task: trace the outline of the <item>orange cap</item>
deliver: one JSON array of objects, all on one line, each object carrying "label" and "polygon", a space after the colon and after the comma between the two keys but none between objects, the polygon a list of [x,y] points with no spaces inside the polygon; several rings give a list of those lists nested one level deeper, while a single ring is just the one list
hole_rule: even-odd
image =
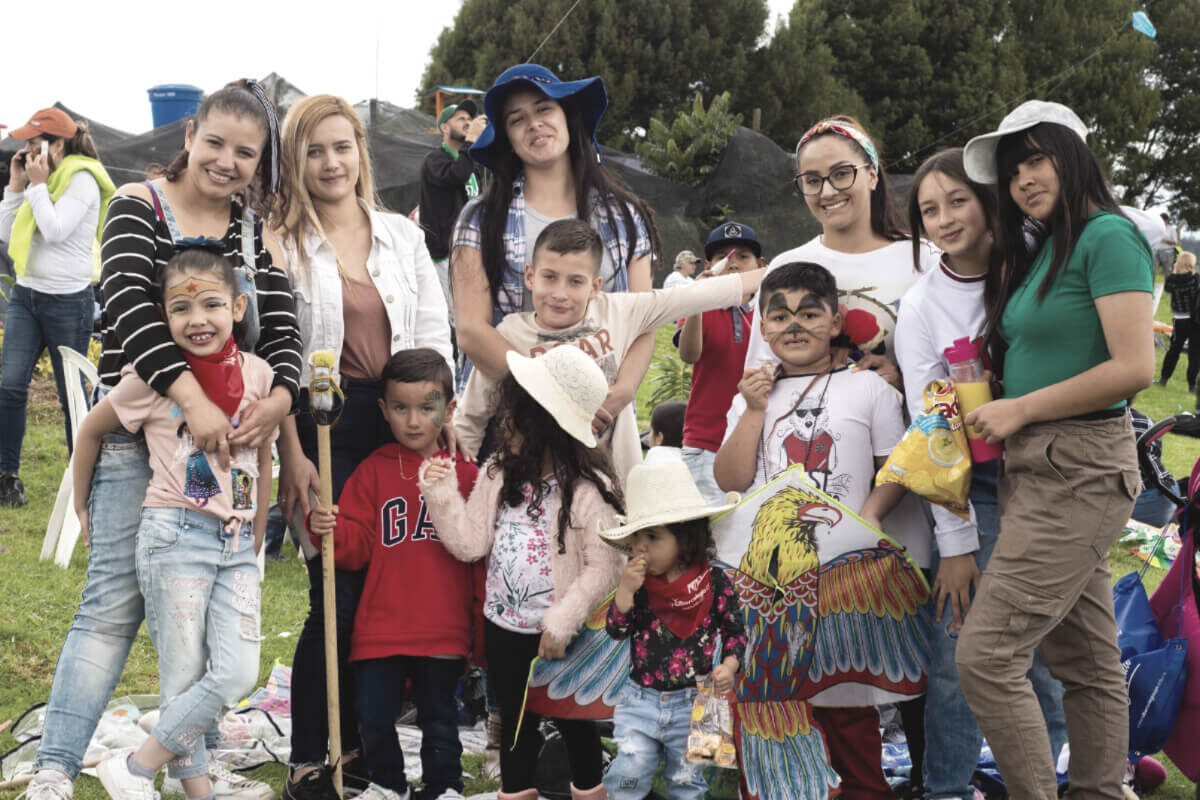
[{"label": "orange cap", "polygon": [[71,138],[78,132],[78,126],[69,115],[59,109],[51,107],[37,111],[25,125],[11,131],[10,136],[22,140],[29,140],[43,134],[64,138]]}]

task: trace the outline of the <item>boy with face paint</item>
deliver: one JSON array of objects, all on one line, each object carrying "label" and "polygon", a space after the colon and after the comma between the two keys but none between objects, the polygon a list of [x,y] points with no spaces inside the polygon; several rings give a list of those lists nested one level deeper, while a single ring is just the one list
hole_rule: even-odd
[{"label": "boy with face paint", "polygon": [[[436,798],[451,789],[462,792],[461,747],[457,730],[456,684],[473,652],[482,657],[482,592],[485,576],[483,561],[472,564],[457,561],[442,545],[416,480],[424,458],[439,454],[438,434],[455,409],[452,376],[444,357],[430,348],[397,351],[382,370],[383,394],[378,404],[396,440],[377,449],[348,478],[337,506],[313,509],[307,523],[318,548],[324,536],[334,535],[336,566],[345,570],[368,570],[354,623],[349,656],[357,671],[357,707],[363,750],[371,783],[395,800],[409,796],[402,755],[394,727],[405,693],[406,680],[411,680],[422,734],[422,773],[427,796]],[[456,464],[458,484],[464,500],[469,496],[479,469],[459,457]]]},{"label": "boy with face paint", "polygon": [[[893,484],[873,488],[875,474],[905,432],[900,395],[877,374],[869,370],[853,371],[832,362],[831,341],[841,332],[843,323],[834,276],[821,265],[796,261],[776,268],[761,283],[759,316],[762,335],[779,361],[745,370],[727,416],[725,438],[714,460],[714,475],[721,490],[751,493],[794,464],[803,463],[811,481],[877,528],[888,531],[888,513],[900,502],[906,491]],[[831,764],[841,777],[843,797],[892,797],[881,769],[881,741],[875,704],[893,699],[871,696],[870,689],[850,701],[813,699],[814,715],[827,744]]]}]

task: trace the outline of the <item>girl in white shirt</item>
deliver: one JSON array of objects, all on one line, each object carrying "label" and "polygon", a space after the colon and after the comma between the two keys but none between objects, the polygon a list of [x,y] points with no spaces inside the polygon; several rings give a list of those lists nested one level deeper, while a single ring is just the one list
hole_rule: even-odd
[{"label": "girl in white shirt", "polygon": [[[304,355],[301,387],[309,382],[308,356],[315,350],[332,350],[346,400],[332,440],[333,499],[335,503],[348,476],[371,452],[394,438],[377,408],[381,370],[394,351],[428,346],[443,355],[453,371],[447,306],[421,229],[404,216],[377,211],[365,131],[353,108],[343,98],[317,94],[293,105],[282,126],[283,183],[275,224],[279,230],[295,298]],[[316,781],[326,757],[327,743],[320,556],[306,547],[310,585],[310,612],[298,641],[293,666],[293,719],[291,795],[302,780]],[[319,486],[315,424],[302,389],[299,412],[282,423],[279,444],[281,464],[278,498],[286,519],[306,514]],[[346,662],[352,626],[362,584],[362,573],[337,571],[337,613],[342,698],[354,698],[353,671]],[[349,776],[364,775],[357,757],[359,742],[353,701],[341,703],[343,763]]]},{"label": "girl in white shirt", "polygon": [[17,282],[10,292],[0,370],[0,505],[19,506],[26,504],[25,490],[18,475],[24,434],[28,388],[35,366],[43,351],[49,350],[64,419],[68,451],[73,447],[62,361],[57,347],[64,345],[86,355],[95,315],[95,302],[91,284],[95,263],[92,254],[114,186],[100,162],[88,130],[57,108],[39,110],[27,124],[11,132],[14,137],[26,141],[26,147],[12,157],[9,181],[0,204],[0,240],[5,241],[16,268]]}]

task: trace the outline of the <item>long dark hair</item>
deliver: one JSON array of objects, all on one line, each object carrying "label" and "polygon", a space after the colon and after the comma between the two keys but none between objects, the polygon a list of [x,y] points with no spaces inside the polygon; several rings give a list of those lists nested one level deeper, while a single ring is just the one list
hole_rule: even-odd
[{"label": "long dark hair", "polygon": [[[661,262],[661,243],[652,212],[648,204],[630,191],[605,167],[598,163],[591,133],[586,127],[581,110],[572,96],[558,101],[566,117],[570,141],[568,151],[575,185],[576,217],[588,222],[592,208],[591,195],[594,190],[612,219],[620,220],[624,235],[625,270],[632,264],[637,240],[637,227],[631,207],[642,219],[650,235],[652,267]],[[502,153],[491,157],[493,178],[484,194],[480,207],[481,253],[485,274],[489,282],[493,308],[498,307],[507,263],[504,242],[509,207],[513,197],[513,182],[522,168],[522,163],[509,142],[501,120],[492,120],[497,143],[503,143]],[[527,244],[527,259],[531,254],[532,243]]]},{"label": "long dark hair", "polygon": [[1048,220],[1049,234],[1053,239],[1053,253],[1049,268],[1037,291],[1037,300],[1044,299],[1073,250],[1086,224],[1090,205],[1124,217],[1112,193],[1102,168],[1084,141],[1066,126],[1045,122],[1001,138],[996,151],[997,175],[1002,187],[998,193],[999,223],[996,237],[1001,259],[1006,266],[1000,284],[990,296],[986,295],[988,324],[983,346],[992,353],[993,363],[999,365],[1003,357],[996,332],[1005,306],[1027,277],[1040,250],[1040,245],[1031,247],[1027,241],[1027,218],[1013,199],[1008,187],[1020,164],[1032,155],[1043,154],[1049,157],[1060,183],[1057,202]]},{"label": "long dark hair", "polygon": [[[194,133],[212,111],[219,111],[255,121],[263,134],[264,142],[255,177],[247,191],[246,201],[260,217],[267,218],[274,200],[274,194],[268,191],[270,184],[271,145],[270,124],[267,112],[262,102],[248,86],[248,79],[240,79],[227,84],[221,89],[205,98],[191,120]],[[163,174],[168,182],[175,182],[188,167],[188,151],[182,148],[164,169]]]},{"label": "long dark hair", "polygon": [[[499,502],[515,508],[524,502],[524,485],[532,488],[531,507],[541,507],[548,489],[543,477],[544,454],[549,453],[554,475],[560,494],[557,541],[559,554],[565,553],[565,533],[571,522],[571,508],[577,483],[585,480],[593,483],[605,502],[619,513],[624,513],[623,495],[608,452],[604,447],[589,448],[562,429],[548,412],[509,374],[497,386],[497,418],[500,422],[498,447],[487,467],[489,477],[494,477],[498,469],[504,475]],[[520,444],[513,450],[514,431],[519,433]],[[578,520],[579,525],[587,524],[588,520]]]},{"label": "long dark hair", "polygon": [[[878,142],[857,119],[849,115],[836,115],[821,121],[845,123],[855,128],[865,136],[875,148],[878,165],[873,167],[877,177],[877,186],[875,191],[871,192],[870,207],[870,219],[872,231],[882,238],[892,241],[899,241],[910,237],[904,228],[903,222],[891,199],[889,183],[883,163],[883,152]],[[835,136],[851,145],[867,163],[872,161],[868,153],[858,142],[833,131],[826,131],[814,135],[805,145],[818,138],[826,136]],[[796,153],[796,165],[798,170],[800,154],[803,150],[802,146]]]},{"label": "long dark hair", "polygon": [[716,548],[707,517],[702,517],[697,519],[680,522],[668,523],[666,526],[675,537],[678,549],[678,561],[687,567],[706,564],[716,557]]}]

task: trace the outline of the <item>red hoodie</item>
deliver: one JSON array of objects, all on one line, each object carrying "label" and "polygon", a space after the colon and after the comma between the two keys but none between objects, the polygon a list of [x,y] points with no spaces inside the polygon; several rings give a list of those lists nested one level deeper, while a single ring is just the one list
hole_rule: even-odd
[{"label": "red hoodie", "polygon": [[[469,656],[474,648],[477,661],[482,659],[482,601],[487,561],[467,563],[456,560],[441,544],[415,479],[425,457],[395,442],[378,448],[358,466],[343,487],[335,531],[335,557],[337,568],[351,570],[367,569],[365,584],[354,623],[350,661],[379,658],[397,655],[420,656],[446,655]],[[464,499],[469,496],[479,469],[461,458],[455,459],[459,488]],[[320,548],[320,537],[311,537]]]}]

